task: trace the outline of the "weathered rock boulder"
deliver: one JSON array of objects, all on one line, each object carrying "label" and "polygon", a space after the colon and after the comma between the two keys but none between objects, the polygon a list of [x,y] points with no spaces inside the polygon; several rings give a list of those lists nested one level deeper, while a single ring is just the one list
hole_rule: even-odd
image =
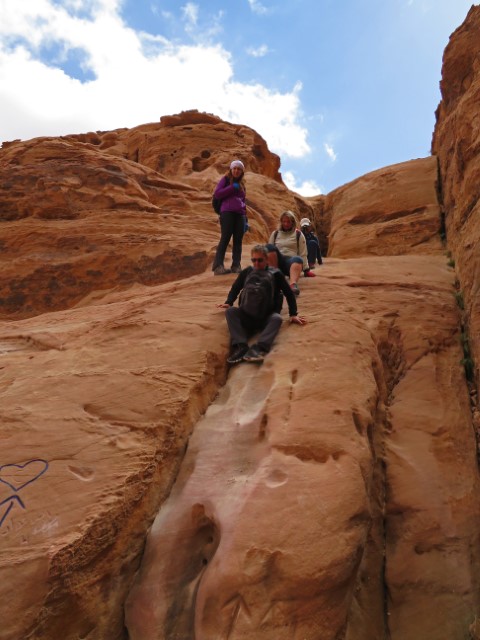
[{"label": "weathered rock boulder", "polygon": [[[312,215],[310,206],[285,187],[278,172],[279,158],[269,152],[264,141],[250,129],[225,123],[212,116],[188,114],[167,118],[165,123],[112,132],[32,140],[7,144],[0,154],[0,223],[2,230],[0,265],[0,317],[26,317],[42,312],[70,307],[95,291],[129,286],[135,283],[152,285],[204,272],[212,260],[219,234],[217,218],[211,207],[211,192],[233,156],[245,158],[249,154],[247,181],[251,241],[265,241],[284,209],[295,209],[300,202],[302,215]],[[165,171],[166,158],[171,158],[171,167]],[[201,165],[195,160],[203,154],[205,162]]]},{"label": "weathered rock boulder", "polygon": [[438,197],[437,174],[437,162],[435,156],[389,166],[370,173],[335,190],[326,196],[324,206],[324,216],[330,219],[329,255],[333,257],[350,257],[366,255],[398,255],[410,253],[437,253],[442,247],[440,232],[442,221]]},{"label": "weathered rock boulder", "polygon": [[234,157],[244,160],[248,171],[260,174],[281,184],[280,165],[280,158],[269,150],[265,141],[260,135],[249,127],[227,123],[215,116],[193,110],[172,116],[163,116],[158,123],[145,124],[131,129],[121,129],[104,133],[87,134],[87,136],[69,136],[72,138],[92,142],[112,154],[123,157],[150,168],[172,179],[180,179],[187,176],[192,183],[196,179],[201,188],[205,188],[205,177],[209,176],[215,179],[226,170]]},{"label": "weathered rock boulder", "polygon": [[447,242],[456,265],[456,270],[467,311],[470,340],[476,364],[475,368],[478,381],[480,356],[480,257],[479,249],[480,239],[480,68],[480,6],[474,5],[470,10],[464,22],[452,35],[444,53],[441,85],[442,98],[436,113],[436,124],[432,142],[432,151],[438,156],[441,176]]},{"label": "weathered rock boulder", "polygon": [[211,193],[217,182],[227,169],[232,159],[239,158],[245,163],[246,171],[248,212],[254,229],[258,231],[260,240],[267,238],[282,212],[286,209],[294,210],[300,219],[304,217],[317,218],[321,235],[323,231],[321,224],[321,210],[310,202],[316,200],[302,197],[286,189],[280,174],[280,158],[269,150],[265,141],[256,131],[243,125],[228,123],[213,115],[191,110],[176,115],[160,117],[160,123],[152,123],[129,129],[121,129],[104,133],[100,132],[68,137],[97,145],[100,149],[117,156],[123,157],[150,168],[171,180],[185,182],[203,192]]},{"label": "weathered rock boulder", "polygon": [[[0,156],[0,203],[2,235],[0,290],[0,317],[27,316],[45,311],[69,307],[93,291],[129,285],[135,282],[150,284],[167,281],[206,269],[216,233],[214,216],[208,212],[204,195],[188,185],[168,180],[146,167],[121,158],[115,158],[86,144],[66,139],[41,139],[9,146]],[[181,247],[177,231],[188,212],[196,210],[195,240],[185,249]]]}]

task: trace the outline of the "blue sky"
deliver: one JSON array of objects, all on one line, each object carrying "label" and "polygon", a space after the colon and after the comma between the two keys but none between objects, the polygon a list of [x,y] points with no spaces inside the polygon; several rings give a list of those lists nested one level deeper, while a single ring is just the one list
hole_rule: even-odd
[{"label": "blue sky", "polygon": [[249,0],[184,2],[177,0],[0,0],[0,141],[128,127],[159,120],[161,116],[192,108],[213,113],[228,121],[248,125],[265,138],[271,150],[280,155],[282,176],[289,187],[305,195],[324,193],[379,167],[429,155],[438,102],[442,55],[451,33],[463,22],[473,2],[461,0]]}]

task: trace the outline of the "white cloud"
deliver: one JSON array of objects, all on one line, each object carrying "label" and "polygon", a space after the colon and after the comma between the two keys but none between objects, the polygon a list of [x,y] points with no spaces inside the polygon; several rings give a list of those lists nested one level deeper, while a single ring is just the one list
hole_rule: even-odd
[{"label": "white cloud", "polygon": [[[307,141],[307,131],[296,122],[300,111],[300,101],[298,95],[302,84],[296,84],[291,93],[283,94],[269,90],[259,84],[251,85],[230,82],[224,86],[225,95],[220,97],[217,109],[222,112],[222,117],[227,120],[247,124],[261,134],[267,141],[271,150],[297,158],[304,156],[311,151]],[[241,117],[248,113],[248,122]],[[225,99],[231,106],[225,109]]]},{"label": "white cloud", "polygon": [[182,7],[182,13],[185,19],[192,25],[196,25],[198,21],[198,6],[193,3],[189,2],[189,3]]},{"label": "white cloud", "polygon": [[333,162],[335,162],[337,158],[337,156],[333,148],[330,144],[326,143],[324,143],[324,147],[325,151],[329,157]]},{"label": "white cloud", "polygon": [[292,171],[288,171],[283,174],[282,172],[282,177],[285,184],[290,190],[295,192],[301,195],[306,197],[319,195],[323,193],[322,188],[316,184],[314,180],[305,180],[299,185],[296,184],[296,178]]},{"label": "white cloud", "polygon": [[269,13],[269,9],[262,4],[262,3],[257,0],[248,0],[248,3],[253,13],[255,13],[259,15],[265,15]]},{"label": "white cloud", "polygon": [[[301,126],[300,83],[284,93],[272,90],[260,84],[235,82],[231,54],[223,46],[210,44],[177,45],[160,35],[154,36],[134,31],[123,22],[119,14],[120,0],[64,0],[62,5],[52,0],[1,0],[2,18],[0,25],[0,141],[128,127],[159,120],[160,116],[191,109],[213,113],[226,120],[250,126],[266,139],[271,151],[293,157],[302,157],[310,152],[306,129]],[[41,51],[53,45],[65,54],[75,52],[75,59],[80,59],[90,80],[82,81],[70,76],[58,66],[58,60],[41,58]],[[188,26],[195,25],[199,18],[197,5],[189,3],[182,8]]]},{"label": "white cloud", "polygon": [[264,44],[256,48],[252,47],[248,48],[247,50],[247,54],[253,57],[254,57],[258,58],[263,57],[269,53],[269,49],[267,45]]},{"label": "white cloud", "polygon": [[185,32],[191,36],[195,39],[198,31],[198,23],[199,11],[198,6],[190,2],[185,5],[181,9],[185,25]]}]

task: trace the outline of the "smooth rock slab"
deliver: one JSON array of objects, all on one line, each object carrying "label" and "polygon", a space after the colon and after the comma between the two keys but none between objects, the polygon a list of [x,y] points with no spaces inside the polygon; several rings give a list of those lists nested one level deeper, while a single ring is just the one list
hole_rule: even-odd
[{"label": "smooth rock slab", "polygon": [[[274,350],[261,368],[245,364],[236,366],[222,392],[195,429],[176,486],[153,524],[137,582],[127,601],[126,622],[132,640],[206,638],[325,639],[344,637],[353,640],[414,637],[415,628],[427,639],[460,638],[475,617],[477,585],[478,474],[467,389],[463,378],[452,277],[443,257],[412,256],[328,261],[315,280],[301,281],[300,309],[311,319],[306,327],[285,326]],[[432,514],[432,499],[443,505]],[[424,473],[416,480],[412,467]],[[413,433],[409,414],[416,417]],[[440,611],[437,606],[438,597],[445,603]],[[451,572],[454,558],[458,573]]]}]

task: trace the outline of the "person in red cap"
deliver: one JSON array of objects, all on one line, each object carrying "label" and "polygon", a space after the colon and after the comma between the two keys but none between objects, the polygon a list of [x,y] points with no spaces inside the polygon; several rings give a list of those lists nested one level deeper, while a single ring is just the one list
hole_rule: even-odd
[{"label": "person in red cap", "polygon": [[[221,233],[212,268],[214,275],[222,275],[232,273],[241,273],[242,240],[246,227],[246,188],[244,176],[245,167],[241,160],[232,160],[228,172],[220,179],[214,192],[214,196],[221,201],[219,218]],[[229,243],[233,236],[232,262],[231,269],[226,269],[224,265],[225,254]]]},{"label": "person in red cap", "polygon": [[305,238],[307,246],[307,252],[309,268],[314,270],[317,260],[319,265],[323,265],[319,241],[313,230],[313,226],[311,222],[308,218],[303,218],[300,222],[301,230]]}]

